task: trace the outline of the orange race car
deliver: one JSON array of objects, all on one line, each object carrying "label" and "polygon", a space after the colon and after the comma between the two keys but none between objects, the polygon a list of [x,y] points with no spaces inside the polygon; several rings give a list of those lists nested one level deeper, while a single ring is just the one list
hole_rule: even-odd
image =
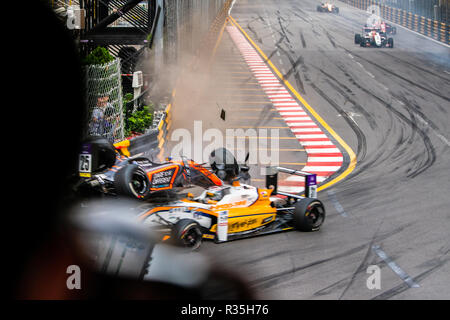
[{"label": "orange race car", "polygon": [[171,191],[194,184],[201,187],[206,188],[213,186],[219,186],[223,184],[222,180],[199,164],[185,158],[180,161],[169,160],[160,164],[142,156],[126,156],[121,150],[120,146],[115,146],[105,139],[98,137],[92,137],[82,145],[79,162],[79,173],[81,180],[77,189],[84,194],[99,194],[118,196],[126,196],[144,200],[155,197],[165,191]]},{"label": "orange race car", "polygon": [[335,5],[328,2],[324,2],[326,3],[320,3],[322,4],[317,6],[317,11],[320,12],[334,13],[338,14],[339,12],[339,8],[335,6]]}]

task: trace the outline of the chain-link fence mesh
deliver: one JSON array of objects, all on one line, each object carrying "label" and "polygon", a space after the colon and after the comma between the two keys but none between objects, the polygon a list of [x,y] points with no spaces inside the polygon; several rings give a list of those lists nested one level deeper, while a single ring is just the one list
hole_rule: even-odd
[{"label": "chain-link fence mesh", "polygon": [[123,102],[121,76],[120,59],[116,59],[109,63],[101,65],[90,65],[85,67],[85,77],[87,94],[88,126],[87,135],[100,136],[107,138],[111,142],[122,140],[124,136]]}]

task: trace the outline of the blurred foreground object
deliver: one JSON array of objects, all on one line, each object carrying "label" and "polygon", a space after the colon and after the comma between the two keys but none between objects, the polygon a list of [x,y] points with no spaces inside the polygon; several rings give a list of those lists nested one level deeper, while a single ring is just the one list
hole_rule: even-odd
[{"label": "blurred foreground object", "polygon": [[[110,259],[103,273],[94,262],[103,261],[97,257],[101,250],[88,250],[92,244],[97,245],[95,237],[102,239],[139,236],[139,230],[123,226],[117,229],[103,225],[109,218],[94,218],[96,211],[88,212],[83,221],[69,221],[65,218],[75,208],[79,208],[79,200],[73,194],[71,179],[77,172],[79,161],[79,151],[87,116],[80,60],[77,49],[67,29],[45,1],[28,1],[27,10],[20,10],[23,25],[7,21],[7,25],[15,25],[13,36],[16,40],[29,33],[31,27],[39,17],[39,31],[44,37],[27,37],[26,46],[32,49],[26,58],[10,50],[6,60],[15,67],[15,75],[26,75],[26,81],[22,86],[13,85],[6,89],[13,97],[20,97],[12,108],[7,108],[5,118],[12,122],[18,118],[18,109],[21,116],[15,123],[15,130],[25,134],[25,138],[15,139],[8,151],[15,155],[12,166],[16,168],[33,168],[33,175],[27,170],[7,170],[5,179],[8,183],[7,193],[4,197],[12,209],[4,224],[12,236],[4,243],[7,269],[4,273],[7,296],[18,299],[82,299],[103,298],[126,299],[179,299],[224,298],[250,299],[254,297],[240,279],[209,264],[188,281],[172,279],[171,284],[167,281],[174,273],[163,274],[160,267],[148,274],[152,281],[143,281],[144,273],[137,275],[128,263],[126,251],[124,258],[120,254],[121,268]],[[154,245],[143,243],[144,248],[132,252],[143,260],[135,261],[143,270],[152,255]],[[198,266],[196,259],[205,259],[195,256],[184,268],[175,270],[178,274],[190,272]],[[164,253],[163,266],[173,255],[169,251],[159,250]],[[78,270],[80,282],[73,287],[69,286]],[[115,241],[124,249],[127,242]],[[22,3],[10,3],[21,9]],[[24,189],[24,182],[30,182],[30,186]],[[155,256],[155,266],[162,265],[156,262],[160,259]],[[33,59],[28,56],[32,51]]]},{"label": "blurred foreground object", "polygon": [[[199,299],[252,299],[256,298],[241,279],[214,264],[212,260],[200,253],[176,247],[158,242],[158,235],[153,235],[137,218],[133,213],[139,202],[122,200],[92,201],[80,212],[75,212],[70,220],[75,227],[75,241],[89,267],[96,273],[101,273],[105,278],[114,277],[118,283],[122,282],[123,287],[119,298],[156,299],[176,299],[180,298]],[[146,287],[146,291],[134,291],[134,286],[141,288]],[[89,291],[91,286],[87,284]]]}]

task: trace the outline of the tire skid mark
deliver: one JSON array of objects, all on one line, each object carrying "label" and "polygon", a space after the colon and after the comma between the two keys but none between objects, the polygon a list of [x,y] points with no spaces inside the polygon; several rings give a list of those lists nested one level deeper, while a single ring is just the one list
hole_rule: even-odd
[{"label": "tire skid mark", "polygon": [[357,268],[352,274],[349,281],[340,295],[338,299],[339,300],[341,300],[350,288],[354,282],[356,278],[357,275],[361,272],[366,269],[367,261],[372,251],[371,249],[373,245],[374,240],[373,238],[369,245],[365,255],[363,259],[360,263]]},{"label": "tire skid mark", "polygon": [[283,281],[288,281],[284,278],[291,276],[295,273],[299,271],[308,269],[312,267],[316,266],[338,259],[351,255],[365,249],[367,247],[367,243],[345,251],[341,253],[328,258],[318,260],[301,266],[280,272],[251,281],[249,285],[257,287],[261,289],[271,287]]},{"label": "tire skid mark", "polygon": [[265,23],[266,25],[266,22],[264,18],[259,14],[258,13],[258,17],[264,25]]},{"label": "tire skid mark", "polygon": [[[388,160],[391,155],[390,151],[388,149],[379,147],[381,148],[376,148],[377,151],[374,153],[370,153],[373,160],[369,161],[366,160],[365,163],[360,164],[352,174],[353,178],[354,177],[362,173],[367,169],[373,167],[377,165],[381,165],[387,160]],[[388,112],[390,123],[388,127],[388,131],[386,133],[382,138],[381,141],[386,142],[393,137],[392,133],[395,129],[396,123],[392,114],[392,113]],[[347,71],[346,69],[338,64],[335,66],[346,76],[350,83],[356,87],[356,88],[361,89],[361,87]]]},{"label": "tire skid mark", "polygon": [[360,55],[350,51],[344,47],[340,47],[342,48],[349,53],[373,65],[379,69],[384,71],[414,86],[434,95],[443,99],[449,102],[450,102],[450,98],[443,95],[431,89],[427,88],[422,85],[417,83],[402,76],[372,61],[371,61]]},{"label": "tire skid mark", "polygon": [[438,74],[438,71],[430,71],[430,69],[428,69],[420,67],[416,64],[411,63],[394,55],[384,51],[380,51],[381,54],[386,55],[392,58],[393,59],[398,61],[402,63],[415,68],[421,71],[422,72],[424,72],[441,79],[449,83],[450,83],[450,79],[448,77],[444,77]]},{"label": "tire skid mark", "polygon": [[375,264],[374,260],[374,256],[370,261],[369,260],[365,261],[363,265],[355,271],[356,272],[350,276],[349,276],[339,280],[313,293],[313,297],[322,296],[330,294],[334,291],[336,291],[345,288],[348,284],[348,283],[352,278],[354,274],[355,277],[361,274],[366,274],[367,266]]},{"label": "tire skid mark", "polygon": [[280,251],[266,255],[261,257],[246,261],[240,263],[243,265],[259,263],[262,261],[278,257],[286,254],[290,254],[290,251],[286,251]]},{"label": "tire skid mark", "polygon": [[252,32],[253,36],[257,39],[260,44],[263,44],[263,39],[270,37],[274,37],[275,34],[279,34],[282,35],[282,32],[276,28],[272,26],[270,26],[270,33],[260,36],[258,32],[252,27],[249,27],[249,24],[253,24],[253,23],[258,21],[259,20],[264,23],[266,27],[269,27],[269,25],[264,19],[262,16],[258,15],[257,17],[253,17],[249,22],[248,21],[246,27]]},{"label": "tire skid mark", "polygon": [[[300,89],[301,93],[306,94],[306,93],[303,82],[298,72],[298,70],[296,70],[296,65],[300,62],[296,62],[288,52],[280,46],[278,46],[279,50],[287,57],[291,64],[291,70],[294,70],[293,75],[296,82],[298,88]],[[286,79],[288,77],[284,75],[283,75]],[[286,72],[289,73],[290,71]]]},{"label": "tire skid mark", "polygon": [[295,12],[292,12],[295,16],[299,18],[308,23],[310,23],[310,21],[309,21],[294,11]]},{"label": "tire skid mark", "polygon": [[[379,235],[379,232],[383,223],[383,219],[380,224],[378,226],[372,237],[372,238],[368,245],[368,248],[365,255],[355,271],[352,274],[349,281],[340,295],[338,299],[339,300],[341,300],[350,288],[354,282],[358,274],[367,267],[367,262],[372,252],[372,248]],[[405,226],[398,228],[403,230],[403,229],[407,227]]]},{"label": "tire skid mark", "polygon": [[289,38],[286,33],[288,33],[292,36],[293,34],[287,29],[286,29],[281,20],[282,20],[282,17],[278,15],[277,18],[280,28],[281,33],[285,36],[286,41],[291,45],[291,42]]},{"label": "tire skid mark", "polygon": [[313,293],[313,296],[322,296],[330,294],[333,290],[338,290],[346,286],[347,283],[349,279],[347,277],[344,278],[332,284]]},{"label": "tire skid mark", "polygon": [[303,48],[307,48],[306,42],[304,36],[302,32],[300,30],[300,38],[302,45]]},{"label": "tire skid mark", "polygon": [[[449,258],[444,256],[448,254],[443,254],[439,259],[433,258],[425,263],[433,264],[432,267],[422,272],[418,275],[412,278],[413,281],[419,283],[430,275],[438,270],[448,262]],[[407,283],[403,282],[402,283],[376,296],[371,299],[373,300],[385,300],[393,297],[411,288]]]},{"label": "tire skid mark", "polygon": [[[436,159],[436,154],[435,149],[429,137],[425,131],[419,127],[416,123],[399,111],[392,106],[392,104],[385,101],[365,88],[361,87],[360,89],[370,95],[384,106],[391,112],[399,118],[404,123],[410,126],[412,130],[418,133],[423,141],[426,150],[425,159],[423,153],[419,153],[416,157],[412,158],[413,165],[417,164],[418,157],[424,159],[423,163],[419,164],[419,166],[413,170],[408,172],[407,175],[408,178],[414,178],[425,171],[429,168],[435,163]],[[407,109],[406,105],[404,108]]]},{"label": "tire skid mark", "polygon": [[280,10],[277,10],[275,13],[280,21],[280,19],[286,22],[288,21],[287,19],[282,16]]},{"label": "tire skid mark", "polygon": [[303,57],[301,56],[299,56],[295,62],[291,64],[291,68],[283,75],[284,78],[288,78],[293,72],[296,73],[298,73],[297,69],[296,69],[299,64],[302,64],[303,61]]},{"label": "tire skid mark", "polygon": [[337,49],[337,46],[334,40],[333,41],[333,37],[325,30],[324,31],[329,41],[335,49],[336,47]]},{"label": "tire skid mark", "polygon": [[294,8],[298,10],[298,11],[302,13],[308,17],[309,17],[309,14],[303,10],[297,5],[295,5]]},{"label": "tire skid mark", "polygon": [[[357,112],[363,115],[369,124],[372,130],[377,130],[378,126],[375,120],[370,113],[365,110],[361,105],[351,98],[349,94],[354,95],[351,89],[346,86],[341,82],[322,69],[318,68],[319,71],[327,77],[326,81],[338,92],[346,99],[353,104]],[[344,90],[340,89],[338,86],[342,87]]]},{"label": "tire skid mark", "polygon": [[350,117],[348,113],[341,108],[334,100],[327,95],[317,86],[313,83],[310,83],[310,86],[324,99],[343,117],[350,127],[354,132],[357,138],[357,150],[356,154],[358,163],[360,163],[365,157],[367,153],[367,144],[365,134],[352,118]]},{"label": "tire skid mark", "polygon": [[449,142],[436,124],[432,121],[420,110],[420,106],[415,103],[414,101],[410,101],[404,94],[400,94],[398,95],[394,95],[402,104],[413,116],[416,119],[425,126],[425,128],[430,130],[441,140],[450,148],[450,144]]},{"label": "tire skid mark", "polygon": [[[278,31],[278,32],[280,35],[280,37],[275,44],[275,49],[267,56],[267,60],[269,60],[279,51],[279,47],[281,43],[285,40],[286,36],[286,34],[282,32]],[[262,16],[258,15],[258,18],[267,26],[265,27],[269,27],[269,26],[266,22]],[[254,30],[252,30],[252,32],[257,38],[259,37],[257,32]],[[264,62],[267,62],[265,59]]]},{"label": "tire skid mark", "polygon": [[254,38],[255,36],[256,41],[257,41],[261,44],[263,43],[262,38],[258,36],[258,33],[257,35],[256,31],[249,25],[258,19],[260,18],[258,17],[259,18],[255,18],[248,22],[247,25],[248,30],[253,33]]},{"label": "tire skid mark", "polygon": [[[371,247],[375,242],[384,240],[394,235],[396,235],[400,232],[413,225],[413,223],[409,223],[404,225],[387,232],[383,234],[378,234],[378,228],[371,240],[367,243],[354,247],[343,252],[330,257],[318,260],[293,268],[266,276],[256,279],[250,282],[250,285],[262,289],[271,287],[279,283],[290,280],[286,278],[293,276],[292,275],[296,272],[307,269],[352,255],[361,251],[368,248],[370,252]],[[295,254],[299,251],[303,251],[300,249],[298,250],[291,250],[284,252],[287,254]],[[367,253],[363,261],[366,261],[368,258]]]},{"label": "tire skid mark", "polygon": [[[373,98],[386,108],[386,110],[390,112],[408,126],[415,132],[418,133],[423,141],[426,153],[424,155],[421,151],[415,158],[408,158],[407,162],[413,162],[413,166],[415,166],[418,158],[424,159],[423,163],[413,170],[408,169],[407,178],[413,178],[420,174],[430,167],[435,163],[436,157],[435,149],[429,137],[425,131],[418,126],[416,122],[415,122],[393,107],[392,103],[387,102],[367,89],[358,84],[348,72],[341,66],[337,64],[336,66],[345,74],[351,83],[357,87],[357,88]],[[362,164],[359,168],[359,172],[363,172],[367,167],[368,164]],[[396,144],[397,149],[398,147],[403,145],[403,138],[401,136],[400,139]],[[408,108],[405,103],[402,107],[408,112]],[[399,157],[403,155],[403,153],[398,153]],[[373,165],[377,160],[371,163]],[[354,174],[355,176],[358,172]]]}]

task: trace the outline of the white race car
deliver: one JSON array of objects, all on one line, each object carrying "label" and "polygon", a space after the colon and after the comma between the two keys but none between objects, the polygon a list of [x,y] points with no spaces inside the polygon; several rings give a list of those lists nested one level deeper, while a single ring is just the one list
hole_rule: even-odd
[{"label": "white race car", "polygon": [[386,33],[381,31],[380,29],[375,29],[368,27],[363,27],[363,34],[355,34],[354,42],[362,47],[376,47],[380,48],[383,47],[394,48],[394,42],[393,38],[387,37]]}]

